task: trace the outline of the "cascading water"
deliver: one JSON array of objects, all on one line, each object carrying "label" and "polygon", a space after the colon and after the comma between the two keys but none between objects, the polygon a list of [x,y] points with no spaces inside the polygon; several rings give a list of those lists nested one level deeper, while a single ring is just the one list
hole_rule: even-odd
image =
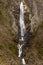
[{"label": "cascading water", "polygon": [[[24,22],[24,11],[23,2],[21,2],[20,7],[20,18],[19,22],[20,28],[20,32],[21,38],[19,39],[18,50],[19,50],[18,53],[19,53],[18,57],[21,57],[22,61],[22,64],[25,65],[26,63],[24,58],[22,58],[22,48],[24,44],[24,37],[26,30]],[[20,45],[20,43],[21,43],[21,44]]]},{"label": "cascading water", "polygon": [[23,44],[19,45],[21,44],[18,44],[19,53],[18,57],[21,57],[22,52],[22,48]]}]

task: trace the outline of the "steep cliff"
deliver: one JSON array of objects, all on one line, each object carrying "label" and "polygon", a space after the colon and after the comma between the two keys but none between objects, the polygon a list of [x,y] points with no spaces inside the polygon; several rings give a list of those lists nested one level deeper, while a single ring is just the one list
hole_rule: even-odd
[{"label": "steep cliff", "polygon": [[[20,9],[19,10],[21,0],[0,0],[0,65],[21,65],[21,59],[20,59],[17,57],[18,53],[17,45],[16,41],[17,43],[18,33],[18,27],[19,29],[18,23],[19,21]],[[23,49],[24,52],[23,53],[25,57],[25,59],[27,63],[27,65],[43,65],[43,0],[24,0],[24,5],[25,13],[24,14],[25,24],[27,32],[30,32],[28,31],[32,32],[33,36],[32,39],[31,39],[27,42],[27,46]]]}]

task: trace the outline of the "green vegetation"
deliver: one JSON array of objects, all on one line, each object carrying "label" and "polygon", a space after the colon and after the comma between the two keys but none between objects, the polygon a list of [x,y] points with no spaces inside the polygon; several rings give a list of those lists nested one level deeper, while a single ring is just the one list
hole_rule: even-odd
[{"label": "green vegetation", "polygon": [[[8,9],[4,7],[3,3],[1,3],[0,6],[0,24],[4,25],[4,24],[8,23],[9,19],[10,21],[10,16],[8,12]],[[3,5],[3,6],[2,7],[2,5]]]},{"label": "green vegetation", "polygon": [[0,49],[4,48],[3,47],[3,46],[0,42]]},{"label": "green vegetation", "polygon": [[10,45],[8,46],[10,51],[14,54],[17,54],[17,47],[16,43],[12,44],[8,44]]},{"label": "green vegetation", "polygon": [[43,44],[41,43],[39,43],[37,48],[38,54],[38,56],[41,60],[43,57]]}]

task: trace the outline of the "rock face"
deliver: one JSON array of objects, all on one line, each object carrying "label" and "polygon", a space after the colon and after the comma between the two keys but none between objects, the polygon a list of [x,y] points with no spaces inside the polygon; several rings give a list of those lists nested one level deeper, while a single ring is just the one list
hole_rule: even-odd
[{"label": "rock face", "polygon": [[[31,30],[33,31],[35,28],[35,32],[36,31],[41,21],[42,23],[43,19],[43,3],[42,5],[43,1],[41,0],[30,0],[26,1],[28,5],[30,8],[30,10],[33,15],[33,17],[31,19]],[[41,18],[41,19],[40,20],[40,18]]]},{"label": "rock face", "polygon": [[[19,9],[21,0],[0,0],[0,64],[3,65],[3,64],[6,65],[18,65],[22,63],[19,61],[22,61],[18,58],[17,57],[18,52],[17,49],[17,43],[14,42],[17,40],[18,36],[18,32],[19,24],[18,26],[20,11],[20,7]],[[23,54],[25,55],[26,54],[25,58],[27,62],[27,65],[43,65],[43,0],[23,0],[24,6],[24,11],[25,9],[24,13],[25,11],[24,16],[25,24],[27,32],[30,32],[28,31],[32,32],[33,36],[35,34],[34,38],[32,39],[27,43],[30,43],[26,46],[28,46],[25,51],[25,47],[23,51],[25,52]],[[16,62],[15,60],[16,57]]]}]

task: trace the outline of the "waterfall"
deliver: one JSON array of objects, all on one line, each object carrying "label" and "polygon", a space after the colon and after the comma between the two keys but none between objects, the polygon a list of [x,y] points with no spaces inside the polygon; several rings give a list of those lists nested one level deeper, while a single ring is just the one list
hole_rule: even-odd
[{"label": "waterfall", "polygon": [[20,20],[19,20],[21,31],[21,36],[24,36],[25,32],[25,28],[24,19],[24,11],[23,2],[21,2],[20,7]]},{"label": "waterfall", "polygon": [[19,53],[18,57],[21,57],[22,52],[22,48],[23,44],[22,45],[18,44]]},{"label": "waterfall", "polygon": [[25,65],[26,65],[25,59],[23,57],[22,59],[22,64]]},{"label": "waterfall", "polygon": [[[20,45],[19,43],[18,45],[19,53],[18,57],[21,57],[22,53],[22,46],[25,44]],[[24,58],[22,58],[22,64],[25,65],[26,63]]]},{"label": "waterfall", "polygon": [[[18,53],[19,54],[18,57],[21,57],[22,60],[22,63],[24,65],[27,63],[26,63],[24,58],[22,58],[22,48],[24,46],[24,34],[25,34],[25,31],[26,31],[25,24],[24,24],[24,7],[23,7],[23,2],[21,2],[21,4],[20,4],[20,19],[19,19],[19,26],[20,26],[20,35],[21,35],[21,39],[18,40],[21,40],[19,42],[21,42],[18,44],[18,50],[19,50]],[[21,44],[20,44],[21,43]]]}]

